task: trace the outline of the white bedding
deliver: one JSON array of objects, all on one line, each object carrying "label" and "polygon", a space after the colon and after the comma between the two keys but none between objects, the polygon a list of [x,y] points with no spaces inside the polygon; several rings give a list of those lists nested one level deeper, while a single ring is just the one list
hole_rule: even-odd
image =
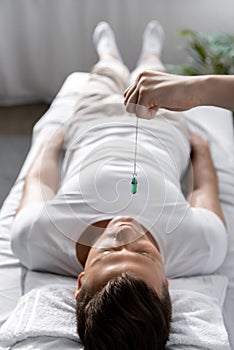
[{"label": "white bedding", "polygon": [[[171,280],[170,283],[170,292],[173,303],[173,313],[171,327],[170,338],[166,347],[167,350],[185,350],[194,348],[202,350],[230,350],[227,333],[223,324],[222,309],[228,281],[225,276],[213,276],[202,276]],[[60,348],[62,343],[65,349],[64,339],[70,340],[69,345],[66,340],[66,350],[72,350],[81,344],[76,332],[75,307],[75,300],[74,295],[76,287],[76,280],[73,278],[73,285],[68,284],[67,281],[63,284],[51,284],[39,288],[35,288],[21,297],[16,307],[9,318],[0,329],[0,338],[3,346],[18,349],[18,344],[25,343],[30,337],[30,343],[25,345],[25,349],[30,349],[33,343],[38,349],[38,343],[41,350],[41,338],[48,337],[60,339]]]},{"label": "white bedding", "polygon": [[[5,321],[16,304],[19,296],[39,285],[46,285],[51,278],[52,275],[28,271],[21,267],[18,261],[12,256],[10,246],[10,228],[13,220],[13,216],[18,205],[21,195],[24,181],[24,177],[41,143],[50,130],[71,116],[75,102],[83,85],[89,76],[87,73],[72,73],[67,79],[55,100],[49,110],[34,127],[33,134],[32,147],[17,180],[3,206],[0,215],[0,325]],[[220,197],[222,204],[228,227],[229,242],[228,255],[218,273],[225,275],[229,278],[229,282],[224,307],[224,317],[232,349],[234,349],[234,313],[232,312],[234,307],[234,271],[233,267],[234,261],[234,171],[234,164],[233,127],[232,116],[229,111],[218,109],[208,110],[198,108],[190,111],[188,114],[188,121],[191,128],[212,140],[211,148],[213,156],[218,173],[220,188]],[[40,348],[43,349],[42,343],[44,343],[46,349],[52,349],[59,348],[58,340],[54,339],[47,340],[45,336],[40,342]],[[64,277],[54,276],[53,277],[53,283],[64,282]],[[25,345],[19,344],[16,349],[26,349]]]}]

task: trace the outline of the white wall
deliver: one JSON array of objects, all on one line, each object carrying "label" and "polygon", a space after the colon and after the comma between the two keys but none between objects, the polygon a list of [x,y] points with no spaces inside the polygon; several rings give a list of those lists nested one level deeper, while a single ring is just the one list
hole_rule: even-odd
[{"label": "white wall", "polygon": [[106,20],[110,22],[116,34],[118,43],[124,58],[129,67],[133,68],[141,48],[141,36],[146,23],[153,18],[158,19],[165,28],[166,36],[166,41],[163,53],[163,58],[166,63],[181,63],[185,61],[185,56],[180,47],[183,41],[174,33],[181,28],[188,28],[202,31],[217,32],[221,31],[234,33],[234,0],[229,0],[136,0],[0,0],[0,103],[17,103],[51,99],[58,90],[66,76],[73,71],[88,71],[97,58],[92,42],[92,33],[97,21]]}]

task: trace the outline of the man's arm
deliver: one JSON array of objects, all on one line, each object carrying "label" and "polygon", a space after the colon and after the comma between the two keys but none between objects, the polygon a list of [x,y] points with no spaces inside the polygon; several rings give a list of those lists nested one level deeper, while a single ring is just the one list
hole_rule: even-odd
[{"label": "man's arm", "polygon": [[194,188],[191,197],[189,201],[192,207],[196,207],[205,208],[213,212],[218,215],[226,227],[225,219],[220,205],[219,198],[219,193],[218,182],[216,173],[210,153],[209,142],[204,140],[199,136],[193,134],[191,137],[192,155],[193,174],[194,184]]},{"label": "man's arm", "polygon": [[58,164],[58,160],[59,152],[63,146],[64,136],[63,132],[59,131],[54,134],[40,149],[25,179],[23,194],[20,204],[16,212],[16,215],[20,209],[28,205],[33,202],[47,201],[53,198],[57,192],[59,180]]}]

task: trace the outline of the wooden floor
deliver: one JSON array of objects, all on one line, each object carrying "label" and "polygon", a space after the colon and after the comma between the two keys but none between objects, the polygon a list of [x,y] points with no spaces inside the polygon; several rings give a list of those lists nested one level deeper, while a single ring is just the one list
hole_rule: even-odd
[{"label": "wooden floor", "polygon": [[30,105],[24,105],[7,107],[3,106],[0,106],[0,135],[31,135],[32,129],[37,120],[41,118],[41,117],[46,111],[50,106],[46,104],[32,104]]}]

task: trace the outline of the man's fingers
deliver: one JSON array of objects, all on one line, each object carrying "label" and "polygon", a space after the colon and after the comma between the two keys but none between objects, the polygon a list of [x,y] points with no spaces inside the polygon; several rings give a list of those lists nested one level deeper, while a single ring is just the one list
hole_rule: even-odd
[{"label": "man's fingers", "polygon": [[205,138],[200,135],[193,133],[191,133],[190,138],[190,143],[192,148],[202,147],[206,146],[204,147],[210,147],[210,140]]}]

